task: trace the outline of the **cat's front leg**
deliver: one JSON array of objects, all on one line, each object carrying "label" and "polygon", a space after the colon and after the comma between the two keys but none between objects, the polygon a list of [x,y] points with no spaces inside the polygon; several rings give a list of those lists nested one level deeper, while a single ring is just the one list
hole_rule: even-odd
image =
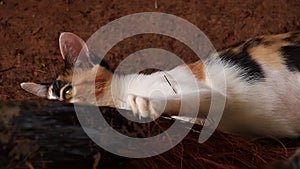
[{"label": "cat's front leg", "polygon": [[143,118],[149,117],[154,119],[160,116],[163,112],[168,114],[170,116],[178,115],[179,111],[182,116],[192,117],[197,116],[198,111],[202,109],[205,113],[209,108],[208,105],[209,105],[211,93],[208,91],[197,91],[199,92],[194,92],[186,94],[180,95],[176,95],[164,97],[149,97],[151,98],[129,94],[128,97],[129,108],[133,111],[134,115],[138,115],[140,118],[145,117]]},{"label": "cat's front leg", "polygon": [[130,107],[134,114],[139,116],[144,118],[149,117],[154,119],[158,117],[163,113],[167,113],[171,116],[176,115],[181,111],[181,113],[186,115],[188,116],[190,112],[195,112],[197,113],[199,109],[198,104],[199,106],[199,93],[191,93],[193,94],[181,95],[177,95],[165,97],[151,97],[149,98],[130,94],[129,96],[128,94],[128,99]]},{"label": "cat's front leg", "polygon": [[150,118],[155,119],[161,115],[163,113],[167,113],[171,112],[175,114],[179,112],[181,104],[181,98],[176,96],[168,97],[167,98],[161,97],[153,97],[151,98],[134,95],[130,94],[128,97],[130,106],[133,113],[141,118],[141,117],[145,118],[149,117]]},{"label": "cat's front leg", "polygon": [[163,100],[158,98],[152,98],[152,99],[145,97],[129,94],[128,97],[129,104],[131,109],[134,114],[135,115],[139,116],[139,118],[143,117],[144,118],[150,117],[150,118],[154,119],[160,116],[160,114],[164,111],[165,107]]}]

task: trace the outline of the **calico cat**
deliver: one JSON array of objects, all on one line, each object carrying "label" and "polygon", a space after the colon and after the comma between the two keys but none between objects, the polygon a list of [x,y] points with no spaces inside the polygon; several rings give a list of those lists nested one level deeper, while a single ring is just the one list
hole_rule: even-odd
[{"label": "calico cat", "polygon": [[[219,80],[221,75],[225,77],[226,83],[226,93],[218,93],[220,97],[225,97],[226,101],[223,115],[218,127],[221,131],[243,135],[254,136],[295,137],[300,137],[300,45],[300,32],[294,32],[282,34],[256,37],[235,45],[227,49],[207,57],[207,59],[183,66],[179,66],[169,71],[160,71],[149,75],[139,74],[132,74],[126,75],[114,73],[104,66],[92,63],[88,47],[82,39],[71,33],[61,33],[59,40],[60,51],[65,62],[66,70],[51,84],[38,84],[31,82],[21,83],[21,87],[27,91],[41,97],[76,103],[85,103],[100,106],[107,106],[131,110],[135,114],[141,117],[157,118],[161,112],[178,112],[182,101],[190,102],[199,96],[201,101],[199,111],[204,117],[209,110],[212,93],[219,91]],[[87,88],[85,84],[89,81],[92,75],[95,75],[95,89]],[[87,100],[83,95],[93,95],[97,95],[95,101]],[[83,65],[81,70],[73,71],[74,63]],[[194,83],[187,77],[192,77],[197,80],[197,87],[190,84]],[[75,82],[71,80],[75,73],[79,78]],[[163,102],[159,95],[163,95],[167,99]],[[159,89],[159,94],[155,96],[151,95]],[[225,70],[222,75],[219,70]],[[118,94],[112,95],[113,90]],[[211,83],[212,78],[216,83]],[[83,55],[78,59],[79,54]]]}]

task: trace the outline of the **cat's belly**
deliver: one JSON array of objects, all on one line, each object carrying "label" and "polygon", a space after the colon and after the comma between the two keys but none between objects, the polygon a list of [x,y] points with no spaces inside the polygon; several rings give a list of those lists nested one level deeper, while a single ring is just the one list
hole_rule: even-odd
[{"label": "cat's belly", "polygon": [[299,137],[300,135],[300,87],[300,73],[296,72],[291,72],[287,70],[270,70],[266,72],[266,80],[252,84],[242,88],[242,87],[235,86],[235,92],[232,98],[228,98],[228,103],[225,109],[222,120],[219,126],[220,130],[246,135],[252,134],[255,135],[270,135],[280,137],[284,136]]}]

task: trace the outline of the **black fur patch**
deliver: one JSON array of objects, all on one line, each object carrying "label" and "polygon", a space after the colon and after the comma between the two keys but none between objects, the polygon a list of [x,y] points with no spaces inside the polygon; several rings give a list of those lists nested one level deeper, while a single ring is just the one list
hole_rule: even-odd
[{"label": "black fur patch", "polygon": [[240,47],[242,51],[243,50],[247,50],[250,47],[254,47],[262,44],[263,38],[261,37],[254,37],[256,38],[248,39],[250,40],[240,42],[233,45],[228,48],[232,49]]},{"label": "black fur patch", "polygon": [[90,58],[93,63],[98,64],[108,70],[112,72],[113,72],[115,71],[111,68],[110,67],[108,63],[101,57],[96,54],[94,53],[96,52],[90,51]]},{"label": "black fur patch", "polygon": [[235,48],[240,46],[244,44],[245,42],[246,41],[243,41],[236,43],[229,47],[231,48]]},{"label": "black fur patch", "polygon": [[241,73],[241,77],[247,81],[250,82],[263,80],[265,77],[264,73],[260,65],[254,60],[251,57],[247,51],[248,50],[243,50],[242,52],[238,53],[234,53],[230,50],[220,54],[221,60],[222,60],[233,65],[236,65],[242,69]]},{"label": "black fur patch", "polygon": [[243,46],[244,46],[244,50],[245,50],[250,47],[254,47],[260,45],[262,42],[262,37],[257,37],[247,40]]},{"label": "black fur patch", "polygon": [[265,47],[267,47],[275,44],[276,42],[277,41],[267,40],[265,42],[264,40],[261,44]]},{"label": "black fur patch", "polygon": [[101,60],[100,65],[101,66],[110,71],[110,72],[114,72],[114,70],[110,68],[109,64],[105,61],[103,60]]},{"label": "black fur patch", "polygon": [[281,48],[281,51],[285,59],[286,64],[289,70],[292,71],[300,71],[300,46],[285,46]]},{"label": "black fur patch", "polygon": [[239,42],[229,47],[231,48],[235,48],[241,46],[245,49],[249,47],[254,47],[260,45],[263,39],[262,37],[257,37],[250,39],[246,41]]},{"label": "black fur patch", "polygon": [[52,85],[52,91],[56,96],[60,97],[60,89],[61,89],[63,85],[62,81],[58,80],[57,80],[53,82]]},{"label": "black fur patch", "polygon": [[297,42],[296,38],[297,39],[300,35],[300,32],[294,32],[290,34],[291,35],[286,38],[283,39],[288,42],[295,43],[299,43],[299,41]]}]

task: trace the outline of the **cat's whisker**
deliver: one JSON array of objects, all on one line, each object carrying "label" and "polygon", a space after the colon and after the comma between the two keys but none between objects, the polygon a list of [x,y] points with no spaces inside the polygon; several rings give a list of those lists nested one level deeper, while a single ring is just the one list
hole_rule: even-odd
[{"label": "cat's whisker", "polygon": [[164,77],[167,82],[170,86],[174,92],[176,95],[177,93],[177,92],[174,87],[173,87],[171,83],[168,79],[166,75],[164,75]]}]

